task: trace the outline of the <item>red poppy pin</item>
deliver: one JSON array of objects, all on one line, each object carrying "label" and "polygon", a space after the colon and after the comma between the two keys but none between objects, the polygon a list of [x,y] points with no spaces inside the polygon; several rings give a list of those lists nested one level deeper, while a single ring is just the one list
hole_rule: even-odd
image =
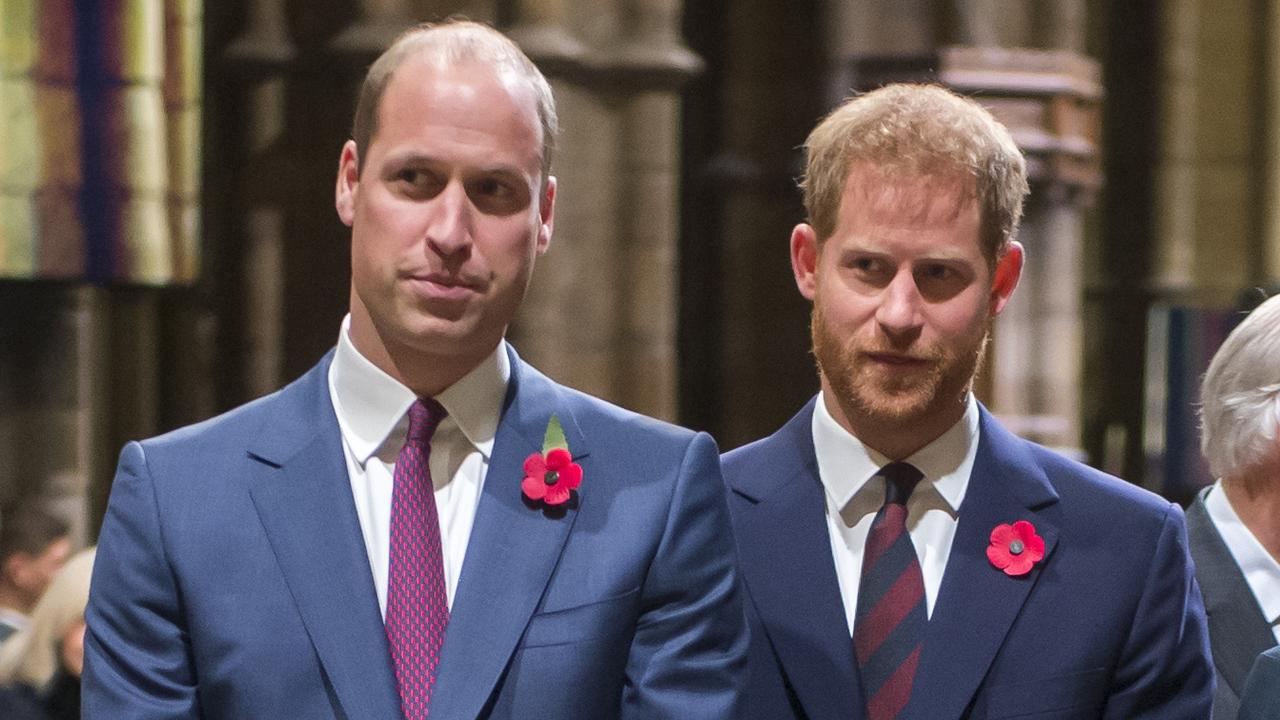
[{"label": "red poppy pin", "polygon": [[552,414],[545,433],[542,453],[531,453],[524,462],[523,467],[525,475],[521,485],[524,496],[533,501],[540,501],[549,506],[558,506],[567,502],[582,480],[582,469],[572,458],[562,426],[557,416]]},{"label": "red poppy pin", "polygon": [[1007,524],[998,525],[991,533],[987,556],[992,564],[1010,576],[1021,576],[1029,572],[1034,565],[1044,557],[1044,539],[1037,534],[1034,526],[1029,521],[1019,520],[1011,525]]}]

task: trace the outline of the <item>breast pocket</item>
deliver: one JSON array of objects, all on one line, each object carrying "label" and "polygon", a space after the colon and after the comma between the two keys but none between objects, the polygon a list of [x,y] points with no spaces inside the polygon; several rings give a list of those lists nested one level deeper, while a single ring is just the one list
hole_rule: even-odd
[{"label": "breast pocket", "polygon": [[1108,680],[1107,668],[1097,668],[1090,670],[1022,681],[1001,683],[986,690],[988,712],[985,717],[991,720],[1005,720],[1017,718],[1032,720],[1062,720],[1096,717],[1100,711]]},{"label": "breast pocket", "polygon": [[614,635],[625,629],[630,630],[634,626],[639,592],[638,588],[624,594],[569,608],[535,614],[530,620],[520,647],[524,649],[581,642],[601,636]]}]

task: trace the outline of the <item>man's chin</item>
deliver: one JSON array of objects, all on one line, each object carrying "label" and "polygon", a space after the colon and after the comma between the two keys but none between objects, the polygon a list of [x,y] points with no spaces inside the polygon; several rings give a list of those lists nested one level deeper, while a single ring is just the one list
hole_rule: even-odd
[{"label": "man's chin", "polygon": [[930,405],[930,398],[920,394],[900,395],[855,393],[850,404],[853,413],[863,420],[880,427],[893,428],[907,426],[918,423],[929,415]]}]

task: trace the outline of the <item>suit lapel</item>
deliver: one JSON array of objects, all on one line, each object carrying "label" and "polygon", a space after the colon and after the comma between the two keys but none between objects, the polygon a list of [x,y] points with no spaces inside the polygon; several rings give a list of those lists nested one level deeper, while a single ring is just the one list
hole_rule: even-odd
[{"label": "suit lapel", "polygon": [[826,503],[814,453],[811,428],[814,400],[756,450],[761,464],[731,479],[731,489],[751,503],[737,513],[735,526],[742,570],[752,600],[791,685],[811,720],[861,718],[862,702],[853,652],[834,564],[826,521]]},{"label": "suit lapel", "polygon": [[1212,654],[1215,666],[1235,697],[1239,698],[1247,675],[1256,656],[1274,644],[1274,637],[1244,577],[1213,523],[1204,504],[1205,495],[1212,489],[1206,489],[1200,493],[1186,513],[1188,536],[1208,619]]},{"label": "suit lapel", "polygon": [[[1059,534],[1046,509],[1057,503],[1057,494],[1020,440],[1003,429],[982,408],[978,450],[939,594],[926,633],[926,638],[906,717],[917,718],[961,717],[979,687],[1010,628],[1050,559]],[[1045,556],[1027,575],[1011,578],[993,566],[985,555],[993,527],[1028,519],[1045,542]]]},{"label": "suit lapel", "polygon": [[282,391],[292,403],[272,419],[273,425],[249,451],[252,482],[249,490],[263,527],[319,659],[340,703],[350,716],[399,717],[400,705],[373,581],[352,496],[336,418],[328,394],[327,377],[331,354],[292,387]]},{"label": "suit lapel", "polygon": [[525,628],[539,604],[578,513],[573,501],[552,512],[526,503],[520,490],[525,457],[540,450],[547,424],[554,412],[561,420],[571,452],[584,470],[584,480],[578,491],[578,503],[589,502],[592,469],[582,432],[551,381],[523,362],[509,349],[512,371],[508,393],[461,574],[442,651],[441,669],[433,690],[431,713],[446,718],[473,718],[479,715],[506,667]]}]

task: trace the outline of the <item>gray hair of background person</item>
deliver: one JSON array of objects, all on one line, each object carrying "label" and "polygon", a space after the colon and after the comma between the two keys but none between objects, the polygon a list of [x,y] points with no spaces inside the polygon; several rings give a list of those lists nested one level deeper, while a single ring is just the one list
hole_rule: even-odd
[{"label": "gray hair of background person", "polygon": [[1215,355],[1203,380],[1201,391],[1201,448],[1213,475],[1220,478],[1245,476],[1271,460],[1280,459],[1280,446],[1277,442],[1277,434],[1280,429],[1280,348],[1280,295],[1263,302],[1233,330]]},{"label": "gray hair of background person", "polygon": [[30,625],[7,640],[0,648],[0,685],[20,683],[42,690],[53,680],[60,665],[60,656],[63,638],[76,623],[82,621],[88,600],[95,549],[89,548],[74,555],[58,573],[32,612]]}]

